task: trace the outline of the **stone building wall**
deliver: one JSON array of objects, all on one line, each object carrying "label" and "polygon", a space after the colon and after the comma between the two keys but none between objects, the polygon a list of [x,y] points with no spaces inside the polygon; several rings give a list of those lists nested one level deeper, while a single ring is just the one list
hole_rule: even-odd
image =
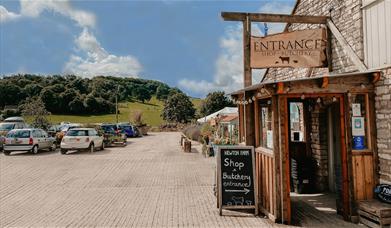
[{"label": "stone building wall", "polygon": [[[295,15],[330,16],[332,20],[343,36],[359,57],[363,61],[364,55],[362,17],[361,4],[361,0],[350,0],[346,1],[338,0],[300,0],[298,5],[295,11]],[[358,70],[357,69],[345,53],[335,37],[331,35],[332,62],[333,73],[353,72]],[[270,68],[265,80],[267,81],[284,80],[295,78],[306,77],[309,69],[307,68],[297,68],[293,69],[287,68]],[[325,25],[293,24],[288,27],[288,31],[320,28],[321,27],[325,27]],[[309,75],[312,77],[327,74],[328,72],[328,68],[317,68]]]},{"label": "stone building wall", "polygon": [[[362,5],[362,0],[300,0],[295,10],[294,14],[299,15],[315,15],[330,16],[332,20],[345,39],[362,61],[364,63],[363,15],[361,7]],[[375,109],[376,114],[377,142],[379,161],[379,174],[381,183],[387,183],[391,184],[391,97],[391,68],[382,69],[381,80],[376,83],[375,98],[376,102]],[[288,68],[270,68],[266,76],[264,81],[278,81],[297,78],[310,77],[324,75],[328,73],[328,68],[316,68],[309,75],[309,69],[303,68],[298,68],[294,69]],[[333,35],[331,35],[332,63],[333,73],[345,73],[358,71]],[[299,30],[311,28],[318,28],[325,25],[295,24],[288,26],[288,31]]]},{"label": "stone building wall", "polygon": [[314,182],[316,191],[322,192],[328,189],[328,157],[327,134],[327,115],[326,109],[320,107],[316,105],[313,111],[311,111],[311,122],[310,120],[311,126],[311,134],[310,132],[311,148],[312,157],[315,163],[314,165],[315,171]]},{"label": "stone building wall", "polygon": [[376,121],[377,137],[377,142],[379,161],[379,174],[381,183],[386,183],[391,184],[391,68],[382,71],[382,79],[376,83],[375,98]]}]

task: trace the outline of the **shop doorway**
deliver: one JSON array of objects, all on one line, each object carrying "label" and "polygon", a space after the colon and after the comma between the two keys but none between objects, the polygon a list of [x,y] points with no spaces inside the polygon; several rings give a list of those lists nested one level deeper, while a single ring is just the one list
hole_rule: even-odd
[{"label": "shop doorway", "polygon": [[290,190],[291,212],[292,224],[314,226],[333,221],[333,224],[340,225],[346,224],[338,214],[343,214],[343,182],[342,167],[341,126],[341,108],[339,99],[333,96],[322,96],[320,97],[298,98],[288,99],[288,142],[290,166]]}]

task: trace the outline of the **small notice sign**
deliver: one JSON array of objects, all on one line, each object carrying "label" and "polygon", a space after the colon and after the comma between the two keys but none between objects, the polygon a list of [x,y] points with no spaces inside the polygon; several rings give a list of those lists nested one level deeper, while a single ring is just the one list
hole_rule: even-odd
[{"label": "small notice sign", "polygon": [[362,116],[361,115],[361,104],[359,103],[353,103],[352,106],[352,112],[353,116],[358,117]]},{"label": "small notice sign", "polygon": [[217,160],[218,186],[218,195],[220,214],[222,216],[222,209],[255,209],[255,214],[258,213],[256,205],[257,205],[255,194],[254,172],[255,174],[254,165],[254,148],[249,146],[223,146],[219,148]]},{"label": "small notice sign", "polygon": [[364,117],[352,117],[352,135],[355,136],[365,136],[365,132]]}]

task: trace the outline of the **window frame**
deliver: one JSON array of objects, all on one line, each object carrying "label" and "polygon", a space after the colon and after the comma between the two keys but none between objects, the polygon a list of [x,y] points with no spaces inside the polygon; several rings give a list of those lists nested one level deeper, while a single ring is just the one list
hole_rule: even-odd
[{"label": "window frame", "polygon": [[257,122],[256,126],[257,132],[257,138],[256,142],[257,142],[256,148],[260,149],[271,154],[273,154],[273,150],[274,150],[273,146],[274,136],[272,139],[272,148],[266,147],[267,143],[266,141],[264,145],[263,138],[263,128],[264,124],[262,120],[262,108],[268,107],[268,112],[272,113],[270,115],[271,120],[267,122],[270,122],[272,134],[274,134],[274,125],[273,127],[274,119],[274,115],[272,105],[272,99],[273,98],[269,97],[268,98],[258,99],[256,101],[256,107],[257,105],[256,114]]},{"label": "window frame", "polygon": [[[354,153],[360,154],[368,152],[373,152],[372,137],[371,133],[372,131],[371,127],[372,127],[371,121],[370,108],[369,94],[367,93],[362,93],[359,92],[355,93],[351,93],[351,96],[363,95],[364,96],[365,110],[365,114],[364,119],[366,139],[367,148],[361,150],[357,149],[353,149],[352,145],[351,151]],[[352,143],[353,144],[352,124],[353,110],[352,111],[353,98],[349,100],[349,115],[350,123],[349,127],[350,131],[350,135]]]}]

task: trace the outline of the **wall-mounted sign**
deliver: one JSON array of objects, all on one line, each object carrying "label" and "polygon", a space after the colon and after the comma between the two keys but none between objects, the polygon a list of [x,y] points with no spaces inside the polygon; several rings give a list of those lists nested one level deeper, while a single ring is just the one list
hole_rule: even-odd
[{"label": "wall-mounted sign", "polygon": [[257,200],[255,196],[254,169],[254,148],[249,146],[219,146],[217,161],[218,185],[218,204],[220,211],[220,215],[222,215],[222,209],[255,209],[255,214],[257,214]]},{"label": "wall-mounted sign", "polygon": [[352,135],[355,136],[365,136],[365,132],[364,117],[352,117]]},{"label": "wall-mounted sign", "polygon": [[353,116],[360,117],[361,115],[361,104],[359,103],[353,103],[352,106],[352,112]]},{"label": "wall-mounted sign", "polygon": [[327,45],[326,29],[312,29],[310,30],[306,30],[283,33],[262,37],[251,37],[251,49],[250,56],[251,54],[250,64],[251,68],[289,67],[327,67],[326,49]]}]

